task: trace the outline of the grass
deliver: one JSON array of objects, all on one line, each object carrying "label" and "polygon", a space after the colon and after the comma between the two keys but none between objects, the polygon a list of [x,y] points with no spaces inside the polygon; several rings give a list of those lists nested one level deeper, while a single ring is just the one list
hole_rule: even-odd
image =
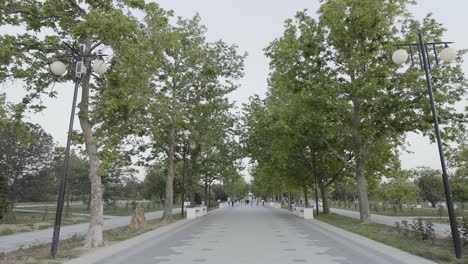
[{"label": "grass", "polygon": [[[319,220],[346,230],[366,237],[390,246],[397,248],[415,255],[423,257],[439,263],[468,263],[468,258],[465,258],[458,260],[454,257],[452,241],[446,238],[436,238],[433,243],[420,240],[418,235],[411,231],[407,237],[402,234],[401,229],[394,227],[374,223],[364,224],[360,223],[359,220],[348,217],[335,214],[320,214],[317,219]],[[464,251],[468,252],[465,247]]]},{"label": "grass", "polygon": [[[7,224],[0,224],[0,236],[9,235],[21,232],[26,232],[30,231],[46,229],[52,226],[55,218],[54,214],[46,214],[43,212],[31,212],[15,211],[15,220]],[[81,223],[89,221],[89,217],[85,216],[81,216],[71,215],[67,217],[65,214],[62,220],[63,225],[67,225]]]},{"label": "grass", "polygon": [[[42,244],[25,249],[21,249],[6,253],[0,254],[0,264],[20,264],[24,263],[51,264],[62,263],[71,259],[76,258],[92,250],[83,248],[82,243],[83,245],[84,236],[74,236],[72,238],[60,241],[58,254],[54,260],[50,260],[50,243]],[[139,235],[159,228],[168,224],[163,222],[159,219],[155,219],[146,222],[145,228],[139,229],[132,229],[127,226],[104,231],[103,237],[105,246],[117,243],[119,241],[126,240]],[[172,223],[183,218],[179,214],[174,214]]]},{"label": "grass", "polygon": [[39,230],[43,230],[48,228],[52,226],[51,224],[41,224],[37,226],[38,231]]},{"label": "grass", "polygon": [[[104,206],[104,215],[117,216],[127,216],[132,215],[133,211],[133,207],[130,202],[126,203],[119,203],[113,207]],[[83,204],[71,204],[69,210],[70,213],[90,214],[90,212],[87,208],[87,206]],[[47,209],[50,212],[55,212],[56,208],[55,206],[32,206],[30,207],[22,207],[17,209],[28,210],[43,211],[44,213]],[[143,205],[145,212],[151,212],[158,211],[163,209],[161,205],[150,202],[144,202]],[[142,207],[142,202],[138,202],[137,205],[138,207]],[[64,215],[66,212],[68,207],[64,206]],[[173,207],[178,207],[181,205],[174,204]]]},{"label": "grass", "polygon": [[15,231],[9,228],[5,228],[5,229],[0,230],[0,236],[6,235],[10,235],[15,233]]},{"label": "grass", "polygon": [[[447,217],[448,215],[446,208],[441,209],[428,207],[418,208],[405,208],[394,210],[389,206],[384,207],[381,205],[376,206],[374,204],[371,208],[371,213],[376,214],[390,216],[411,216],[438,217]],[[357,203],[351,206],[347,207],[337,203],[332,203],[331,206],[333,208],[348,210],[354,211],[358,211]],[[457,216],[461,216],[461,210],[455,210],[457,215]],[[468,216],[468,212],[466,210],[462,215]]]}]

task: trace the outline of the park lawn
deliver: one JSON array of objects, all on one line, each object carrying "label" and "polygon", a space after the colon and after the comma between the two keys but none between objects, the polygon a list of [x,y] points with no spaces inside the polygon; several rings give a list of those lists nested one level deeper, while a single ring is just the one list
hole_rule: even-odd
[{"label": "park lawn", "polygon": [[[321,221],[360,235],[364,236],[368,238],[413,254],[440,263],[468,263],[468,258],[464,258],[460,260],[456,259],[453,252],[453,246],[452,241],[447,238],[436,238],[433,244],[428,241],[424,241],[420,240],[418,235],[414,232],[411,231],[407,238],[402,234],[401,229],[385,225],[375,223],[363,224],[356,219],[335,214],[321,214],[316,218]],[[463,250],[468,253],[466,246]]]},{"label": "park lawn", "polygon": [[[16,220],[14,223],[4,224],[0,224],[0,236],[6,235],[10,235],[21,232],[26,232],[38,230],[46,229],[53,226],[55,218],[53,214],[46,213],[40,212],[28,212],[16,211],[15,214]],[[89,222],[89,217],[85,216],[80,216],[74,215],[66,216],[64,215],[62,223],[64,225],[69,225],[87,222]]]},{"label": "park lawn", "polygon": [[[430,208],[429,207],[425,208],[404,208],[401,210],[397,210],[395,211],[389,207],[384,210],[381,206],[380,209],[376,210],[373,208],[371,208],[371,213],[376,214],[390,216],[412,216],[419,217],[417,216],[426,217],[435,217],[433,218],[442,217],[447,217],[448,215],[446,207],[442,210]],[[332,208],[347,210],[354,211],[358,211],[358,208],[350,207],[339,206],[335,204],[332,204]],[[456,216],[460,216],[461,212],[460,210],[455,210]],[[464,211],[464,216],[468,216],[468,212]]]},{"label": "park lawn", "polygon": [[[114,207],[104,207],[104,215],[115,216],[128,216],[133,214],[133,208],[130,204],[127,208],[127,206],[123,204],[119,204]],[[86,205],[80,204],[71,204],[69,210],[70,213],[90,214],[90,211],[86,207]],[[57,206],[37,206],[33,207],[22,207],[17,209],[43,211],[49,210],[47,211],[51,212],[55,212]],[[152,212],[162,210],[162,207],[158,205],[155,207],[152,203],[148,208],[148,203],[145,203],[143,207],[145,210],[145,212]],[[64,214],[67,210],[67,208],[65,205],[63,210]],[[174,209],[180,205],[174,204]],[[139,203],[136,205],[141,206],[141,204]]]},{"label": "park lawn", "polygon": [[[50,243],[41,244],[30,248],[18,250],[6,253],[0,253],[0,264],[21,264],[25,263],[46,264],[51,264],[62,263],[85,254],[94,249],[86,249],[82,247],[84,236],[75,236],[73,237],[59,242],[58,253],[55,259],[51,260],[50,257]],[[105,246],[111,245],[123,240],[125,240],[156,229],[168,224],[163,222],[159,219],[147,221],[146,227],[139,229],[134,229],[127,227],[121,227],[104,231],[103,237]],[[180,214],[174,214],[172,223],[183,219]]]}]

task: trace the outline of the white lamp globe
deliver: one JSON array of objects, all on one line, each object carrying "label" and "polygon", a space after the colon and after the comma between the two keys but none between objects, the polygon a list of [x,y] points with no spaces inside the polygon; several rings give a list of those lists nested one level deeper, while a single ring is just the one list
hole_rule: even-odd
[{"label": "white lamp globe", "polygon": [[94,61],[92,68],[94,72],[98,73],[99,74],[103,74],[108,71],[107,70],[108,68],[106,64],[103,60],[97,59],[99,60]]},{"label": "white lamp globe", "polygon": [[52,73],[58,76],[62,76],[65,72],[67,67],[66,66],[65,64],[59,61],[54,61],[50,66],[50,70],[51,68]]},{"label": "white lamp globe", "polygon": [[395,63],[400,65],[401,64],[405,63],[408,59],[408,55],[407,51],[403,49],[398,49],[400,50],[395,51],[392,56],[392,59]]},{"label": "white lamp globe", "polygon": [[447,63],[453,61],[457,56],[457,52],[454,48],[450,47],[446,47],[440,52],[439,57],[441,61]]}]

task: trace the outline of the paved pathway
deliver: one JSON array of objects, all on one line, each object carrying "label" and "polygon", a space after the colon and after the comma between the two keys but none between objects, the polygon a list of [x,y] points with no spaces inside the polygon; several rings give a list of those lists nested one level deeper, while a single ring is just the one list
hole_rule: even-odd
[{"label": "paved pathway", "polygon": [[[47,243],[51,242],[53,232],[53,228],[49,228],[42,230],[19,233],[6,236],[0,236],[0,253],[12,251],[22,247],[26,248],[36,244]],[[87,233],[89,223],[82,223],[80,224],[61,226],[60,239],[65,239],[73,237],[76,234],[82,235]],[[105,216],[104,225],[104,230],[125,226],[130,224],[131,216],[114,216],[110,218]],[[162,217],[162,210],[145,214],[147,220],[150,220]],[[180,213],[180,208],[178,208],[173,210],[174,213]]]},{"label": "paved pathway", "polygon": [[[371,214],[371,221],[377,223],[378,223],[390,226],[395,226],[395,222],[401,223],[401,221],[406,220],[410,223],[415,219],[419,217],[415,217],[407,216],[409,217],[399,216],[387,216],[383,215]],[[434,229],[437,236],[447,237],[451,232],[450,225],[438,223],[434,223]],[[360,219],[359,212],[355,211],[331,208],[331,212],[341,215],[350,217]]]},{"label": "paved pathway", "polygon": [[210,264],[257,264],[316,263],[324,264],[333,263],[354,263],[393,264],[410,263],[415,264],[434,263],[424,259],[315,220],[308,220],[300,219],[285,210],[260,206],[239,206],[226,208],[210,212],[207,216],[194,220],[183,220],[123,242],[108,247],[104,247],[80,258],[67,262],[69,264],[81,264],[104,263],[109,264],[132,263],[147,264],[151,263],[174,264],[205,263]]}]

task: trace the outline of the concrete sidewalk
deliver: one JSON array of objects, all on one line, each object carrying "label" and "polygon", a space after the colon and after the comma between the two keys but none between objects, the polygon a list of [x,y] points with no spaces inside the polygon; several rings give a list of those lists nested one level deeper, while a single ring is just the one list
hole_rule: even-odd
[{"label": "concrete sidewalk", "polygon": [[[47,229],[20,233],[4,236],[0,236],[0,252],[7,252],[22,248],[27,248],[37,244],[50,243],[53,235],[53,228],[49,228]],[[83,235],[87,233],[89,223],[82,223],[80,224],[61,226],[60,237],[61,240],[70,238],[76,235]],[[129,225],[132,216],[114,216],[104,220],[104,230],[106,230]],[[162,211],[156,211],[154,212],[145,213],[146,220],[150,220],[162,217]],[[173,214],[180,213],[180,208],[173,209]]]},{"label": "concrete sidewalk", "polygon": [[[395,222],[401,223],[401,221],[405,220],[411,223],[413,220],[419,218],[416,216],[412,216],[414,217],[409,216],[403,217],[405,216],[388,216],[375,214],[371,214],[371,221],[373,222],[390,226],[395,226]],[[434,223],[434,229],[437,236],[446,237],[450,235],[451,233],[450,225],[438,223]],[[331,208],[331,212],[337,214],[358,219],[361,217],[358,211],[345,210],[341,209]]]},{"label": "concrete sidewalk", "polygon": [[91,264],[95,263],[118,264],[130,263],[147,264],[159,263],[170,264],[200,263],[211,264],[273,264],[296,263],[311,263],[330,264],[334,263],[359,264],[365,263],[380,264],[429,264],[434,262],[416,256],[319,221],[300,219],[288,211],[265,206],[239,206],[221,209],[211,212],[207,216],[193,220],[183,220],[170,225],[144,234],[123,242],[101,248],[66,264]]}]

